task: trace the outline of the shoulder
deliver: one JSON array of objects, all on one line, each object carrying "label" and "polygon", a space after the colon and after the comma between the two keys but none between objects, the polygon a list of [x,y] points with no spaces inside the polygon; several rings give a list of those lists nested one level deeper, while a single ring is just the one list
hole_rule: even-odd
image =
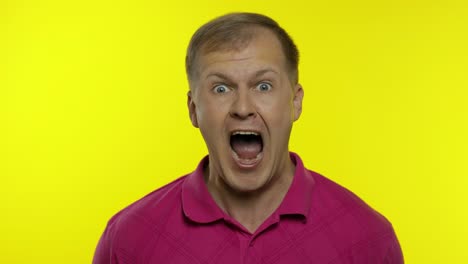
[{"label": "shoulder", "polygon": [[363,200],[353,192],[333,181],[313,171],[309,171],[310,174],[314,179],[315,184],[312,196],[312,206],[318,217],[326,217],[332,215],[341,215],[339,214],[349,215],[351,222],[347,222],[347,224],[358,225],[365,223],[369,230],[375,229],[387,229],[391,228],[391,223],[381,214],[370,206]]},{"label": "shoulder", "polygon": [[[365,262],[371,259],[376,263],[380,263],[385,259],[394,258],[402,261],[401,250],[392,225],[388,219],[370,206],[363,200],[351,191],[327,178],[315,172],[309,171],[315,182],[314,190],[312,194],[312,205],[310,214],[320,225],[324,226],[323,231],[324,235],[328,237],[333,245],[340,252],[337,261],[341,263],[340,261],[353,259],[353,263],[362,263],[360,257]],[[403,263],[395,261],[390,263]]]},{"label": "shoulder", "polygon": [[178,219],[181,211],[181,195],[182,185],[187,176],[184,176],[152,192],[118,212],[109,221],[100,242],[103,245],[98,246],[98,251],[109,252],[114,252],[120,255],[126,255],[132,258],[139,254],[145,249],[145,245],[151,240],[160,236],[167,225],[175,224],[173,219]]},{"label": "shoulder", "polygon": [[141,224],[152,224],[155,222],[164,222],[164,216],[167,216],[172,213],[170,212],[180,206],[180,198],[182,185],[187,176],[183,176],[164,186],[159,188],[136,201],[120,211],[111,218],[108,223],[108,226],[115,226],[122,227],[136,223]]}]

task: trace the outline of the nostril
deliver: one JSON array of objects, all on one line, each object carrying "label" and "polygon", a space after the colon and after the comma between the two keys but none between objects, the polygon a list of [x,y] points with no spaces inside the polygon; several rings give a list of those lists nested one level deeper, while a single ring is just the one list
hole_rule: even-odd
[{"label": "nostril", "polygon": [[233,107],[233,108],[230,112],[231,116],[238,118],[244,119],[246,118],[255,116],[256,114],[255,108],[251,106],[245,106],[241,107]]},{"label": "nostril", "polygon": [[230,114],[232,117],[241,119],[245,119],[251,117],[253,117],[257,114],[253,111],[246,112],[232,111]]},{"label": "nostril", "polygon": [[232,117],[243,119],[255,116],[255,105],[253,104],[254,100],[253,95],[248,92],[248,90],[244,89],[238,89],[234,100],[232,103],[230,112]]}]

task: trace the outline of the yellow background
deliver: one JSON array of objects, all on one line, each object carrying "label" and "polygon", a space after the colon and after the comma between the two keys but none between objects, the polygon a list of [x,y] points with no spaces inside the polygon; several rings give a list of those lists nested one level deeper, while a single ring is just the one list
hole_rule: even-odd
[{"label": "yellow background", "polygon": [[468,1],[389,1],[259,1],[247,0],[225,1],[118,1],[0,0],[0,263],[90,263],[95,247],[108,219],[120,209],[156,188],[194,169],[206,150],[199,132],[190,125],[186,108],[187,83],[184,71],[185,50],[191,34],[208,19],[232,11],[254,11],[272,16],[291,34],[301,50],[300,78],[305,90],[304,113],[292,132],[291,150],[300,154],[308,167],[327,176],[352,190],[391,220],[398,234],[407,263],[468,263],[468,215],[467,211],[468,171]]}]

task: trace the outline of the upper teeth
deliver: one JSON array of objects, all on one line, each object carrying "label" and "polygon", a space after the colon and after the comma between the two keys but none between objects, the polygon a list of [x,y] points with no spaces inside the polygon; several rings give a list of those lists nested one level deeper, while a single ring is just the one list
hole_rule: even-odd
[{"label": "upper teeth", "polygon": [[233,135],[253,135],[258,136],[259,134],[255,132],[249,131],[236,131],[231,134]]}]

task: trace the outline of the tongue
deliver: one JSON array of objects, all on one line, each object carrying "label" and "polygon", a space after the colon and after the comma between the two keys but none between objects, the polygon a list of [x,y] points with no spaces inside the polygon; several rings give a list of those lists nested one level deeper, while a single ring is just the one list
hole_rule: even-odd
[{"label": "tongue", "polygon": [[261,143],[259,142],[252,141],[248,142],[240,140],[237,140],[232,143],[232,147],[233,149],[237,154],[240,159],[253,159],[257,157],[261,150]]}]

